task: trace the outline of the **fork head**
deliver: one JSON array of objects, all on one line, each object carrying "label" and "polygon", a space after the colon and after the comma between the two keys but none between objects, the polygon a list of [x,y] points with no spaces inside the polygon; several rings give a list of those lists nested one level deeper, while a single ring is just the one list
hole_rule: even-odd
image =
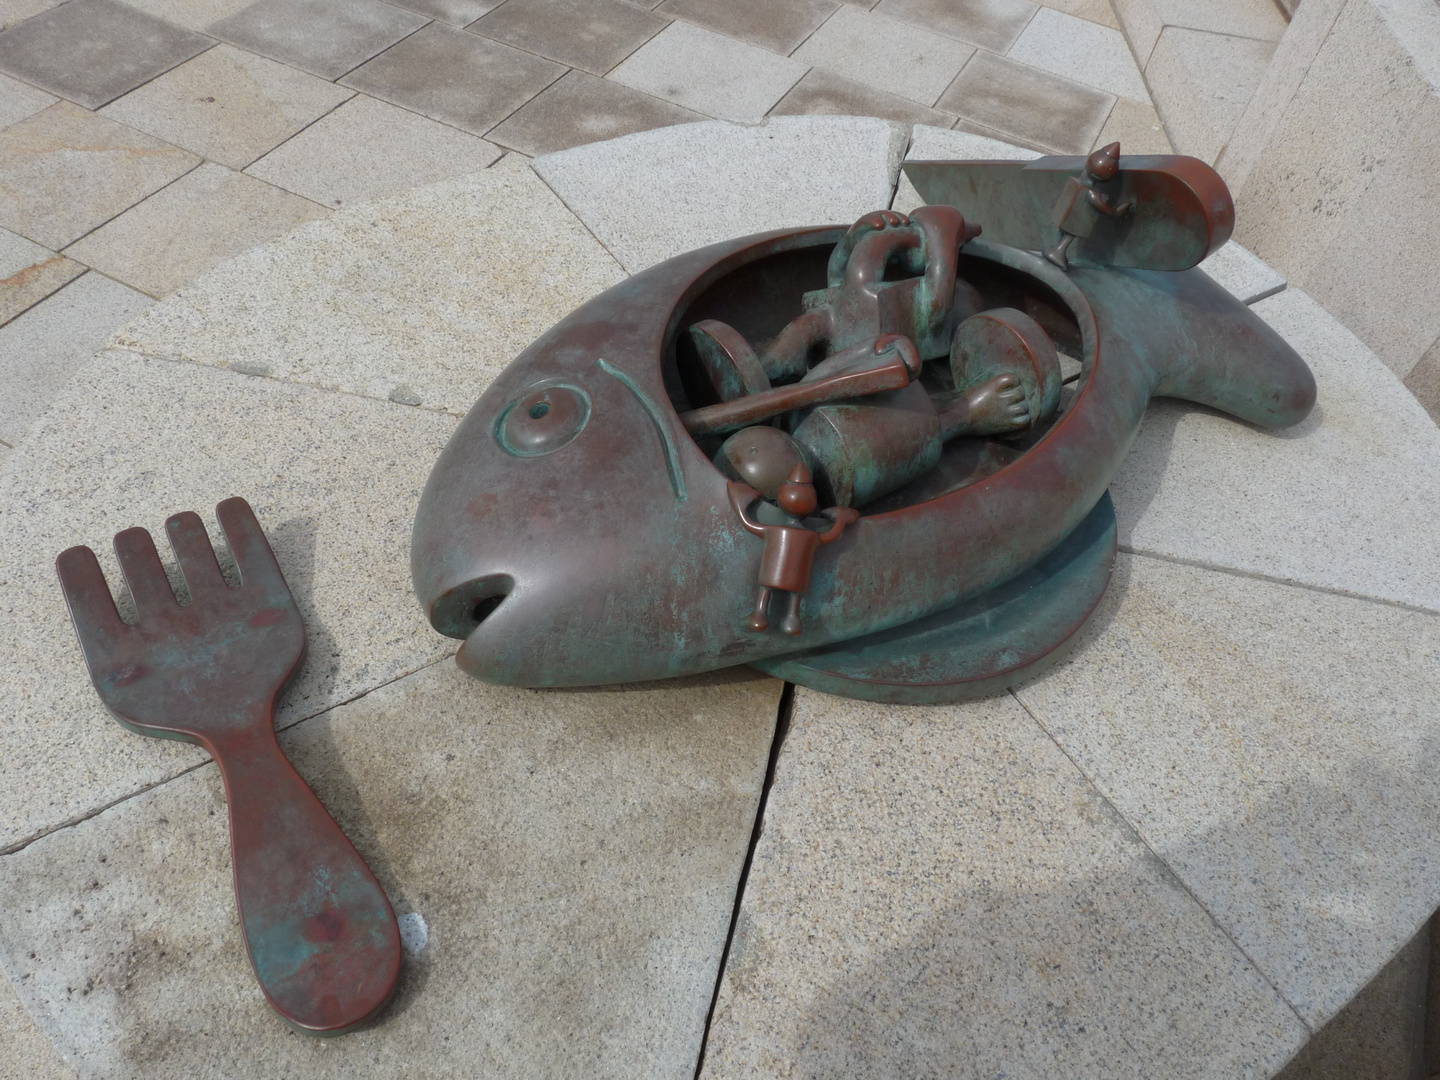
[{"label": "fork head", "polygon": [[114,548],[137,610],[137,621],[127,625],[120,617],[94,552],[86,546],[70,547],[57,558],[57,570],[93,682],[104,704],[123,726],[144,735],[203,743],[252,725],[273,723],[274,701],[303,658],[305,639],[303,621],[270,547],[248,503],[238,497],[222,501],[215,510],[240,575],[241,586],[232,589],[224,580],[200,517],[191,511],[168,518],[165,529],[192,599],[182,607],[171,589],[150,533],[135,527],[115,535]]}]

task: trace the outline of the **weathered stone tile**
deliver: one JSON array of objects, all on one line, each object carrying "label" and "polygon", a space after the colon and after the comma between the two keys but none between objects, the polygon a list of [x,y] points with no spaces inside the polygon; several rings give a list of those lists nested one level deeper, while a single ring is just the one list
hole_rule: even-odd
[{"label": "weathered stone tile", "polygon": [[[1041,156],[1038,152],[996,139],[963,131],[951,130],[918,124],[913,128],[909,147],[906,152],[905,160],[1029,160]],[[901,171],[892,208],[907,213],[923,204],[923,200],[905,175]]]},{"label": "weathered stone tile", "polygon": [[872,116],[899,123],[913,123],[948,126],[955,118],[950,115],[903,97],[868,86],[818,68],[812,68],[771,111],[772,116],[787,115],[820,114],[854,116]]},{"label": "weathered stone tile", "polygon": [[0,70],[93,110],[205,50],[213,44],[211,38],[174,26],[114,0],[71,0],[0,33]]},{"label": "weathered stone tile", "polygon": [[474,136],[365,95],[358,95],[252,165],[246,173],[325,205],[339,207],[486,168],[500,157],[501,150]]},{"label": "weathered stone tile", "polygon": [[1432,614],[1123,554],[1108,596],[1070,661],[1017,692],[1026,706],[1313,1028],[1325,1022],[1374,976],[1440,904],[1440,871],[1431,840],[1440,797],[1432,778],[1440,752],[1434,729],[1434,702],[1440,694],[1440,621]]},{"label": "weathered stone tile", "polygon": [[459,27],[465,26],[494,8],[504,0],[396,0],[398,6],[414,11],[427,17]]},{"label": "weathered stone tile", "polygon": [[546,693],[484,686],[443,662],[281,734],[285,749],[368,861],[401,915],[418,915],[428,928],[425,947],[407,961],[398,1001],[369,1029],[329,1041],[296,1037],[265,1005],[239,943],[231,889],[223,791],[214,766],[205,767],[0,859],[4,953],[41,1025],[90,1077],[202,1078],[232,1075],[238,1046],[248,1075],[355,1078],[399,1075],[686,1078],[693,1074],[765,771],[781,684],[750,673],[616,690]]},{"label": "weathered stone tile", "polygon": [[833,0],[665,0],[655,8],[658,13],[677,16],[730,38],[741,40],[782,55],[791,53],[841,6]]},{"label": "weathered stone tile", "polygon": [[1251,304],[1285,289],[1287,279],[1235,241],[1229,241],[1199,264],[1203,271],[1243,303]]},{"label": "weathered stone tile", "polygon": [[1143,79],[1128,45],[1120,31],[1042,6],[1006,55],[1011,59],[1134,101],[1148,104],[1149,96]]},{"label": "weathered stone tile", "polygon": [[1319,402],[1312,417],[1289,431],[1266,432],[1217,413],[1178,402],[1155,401],[1113,485],[1121,544],[1148,552],[1440,611],[1440,537],[1432,526],[1440,512],[1440,431],[1399,381],[1363,344],[1294,285],[1253,306],[1309,363],[1319,386]]},{"label": "weathered stone tile", "polygon": [[1111,0],[1120,23],[1139,65],[1144,69],[1153,51],[1155,44],[1164,28],[1164,23],[1151,0]]},{"label": "weathered stone tile", "polygon": [[1440,337],[1437,340],[1405,378],[1404,384],[1415,396],[1431,417],[1440,423]]},{"label": "weathered stone tile", "polygon": [[1264,979],[1028,715],[1008,695],[961,707],[896,707],[849,701],[800,689],[768,801],[706,1048],[705,1078],[793,1075],[853,1078],[884,1076],[1222,1077],[1270,1075],[1309,1034]]},{"label": "weathered stone tile", "polygon": [[1109,0],[1039,0],[1042,6],[1056,10],[1119,30],[1121,27]]},{"label": "weathered stone tile", "polygon": [[[1293,20],[1278,44],[1264,75],[1216,166],[1239,202],[1250,173],[1268,153],[1270,142],[1275,139],[1299,89],[1306,81],[1329,37],[1336,18],[1347,5],[1347,0],[1315,0],[1306,7],[1304,15]],[[1331,148],[1325,140],[1307,138],[1307,151],[1322,161]],[[1349,131],[1327,133],[1344,145]],[[1344,40],[1352,46],[1370,44],[1347,34]],[[1328,99],[1348,113],[1355,105]],[[1369,97],[1382,88],[1366,85],[1364,97]],[[1380,92],[1393,92],[1397,87],[1392,83]],[[1140,4],[1147,0],[1131,0]]]},{"label": "weathered stone tile", "polygon": [[106,106],[101,114],[231,167],[241,169],[353,95],[353,91],[223,43]]},{"label": "weathered stone tile", "polygon": [[333,81],[427,23],[425,17],[376,0],[257,0],[248,7],[210,26],[208,33],[244,48]]},{"label": "weathered stone tile", "polygon": [[85,271],[84,266],[6,230],[0,229],[0,324],[4,323],[45,298]]},{"label": "weathered stone tile", "polygon": [[1037,11],[1037,6],[1024,0],[981,0],[960,4],[945,0],[880,0],[873,10],[1001,54],[1012,45]]},{"label": "weathered stone tile", "polygon": [[566,72],[563,66],[483,37],[434,22],[346,76],[343,84],[480,136]]},{"label": "weathered stone tile", "polygon": [[[581,147],[538,159],[534,168],[632,274],[664,259],[719,240],[771,229],[850,221],[889,202],[906,132],[879,119],[806,116],[773,118],[758,126],[710,122],[641,133],[595,146]],[[655,178],[666,177],[664,193],[671,207],[666,215],[655,214]]]},{"label": "weathered stone tile", "polygon": [[983,138],[1025,148],[1040,156],[1053,153],[1052,149],[1042,146],[1013,134],[977,122],[969,118],[959,117],[952,126],[954,131],[983,137]]},{"label": "weathered stone tile", "polygon": [[[1440,205],[1435,180],[1440,160],[1440,94],[1440,88],[1420,105],[1394,145],[1387,149],[1361,202],[1350,210],[1323,256],[1315,264],[1297,267],[1293,276],[1324,308],[1365,341],[1396,374],[1406,378],[1440,332],[1440,305],[1433,304],[1437,278],[1434,261],[1426,258],[1414,239],[1440,227]],[[1440,25],[1439,4],[1434,10]]]},{"label": "weathered stone tile", "polygon": [[1153,106],[1122,97],[1117,98],[1109,116],[1092,146],[1092,150],[1116,141],[1121,142],[1122,154],[1171,154],[1175,152],[1165,132],[1161,119]]},{"label": "weathered stone tile", "polygon": [[598,78],[581,70],[572,70],[487,133],[489,140],[532,157],[656,128],[706,119],[702,115],[611,80]]},{"label": "weathered stone tile", "polygon": [[57,5],[61,0],[0,0],[0,30],[5,29]]},{"label": "weathered stone tile", "polygon": [[0,225],[53,249],[60,249],[201,163],[200,158],[66,102],[60,102],[0,133]]},{"label": "weathered stone tile", "polygon": [[154,297],[163,297],[228,258],[327,213],[324,207],[209,161],[68,248],[66,253]]},{"label": "weathered stone tile", "polygon": [[1060,153],[1087,154],[1112,109],[1116,97],[1095,89],[980,50],[937,102],[936,106]]},{"label": "weathered stone tile", "polygon": [[615,81],[706,115],[729,119],[753,119],[764,115],[804,75],[807,65],[677,20],[645,44],[609,75]]},{"label": "weathered stone tile", "polygon": [[0,329],[0,383],[6,391],[0,397],[0,439],[17,447],[31,425],[46,410],[72,376],[100,348],[115,329],[142,313],[152,303],[151,299],[99,274],[89,273],[28,310]]},{"label": "weathered stone tile", "polygon": [[1156,106],[1164,117],[1168,134],[1177,151],[1213,163],[1228,140],[1264,74],[1275,48],[1274,43],[1252,39],[1167,26],[1161,34],[1144,70]]},{"label": "weathered stone tile", "polygon": [[0,130],[31,116],[55,103],[58,99],[54,96],[18,80],[5,75],[0,75]]},{"label": "weathered stone tile", "polygon": [[183,290],[117,337],[121,344],[153,355],[236,368],[384,399],[389,396],[462,415],[511,358],[572,309],[624,278],[624,272],[522,160],[503,161],[490,169],[347,210],[237,258]]},{"label": "weathered stone tile", "polygon": [[[975,51],[973,47],[881,14],[844,6],[793,53],[795,59],[886,92],[899,95],[931,107]],[[883,62],[877,62],[877,45],[883,41]]]},{"label": "weathered stone tile", "polygon": [[171,23],[191,29],[203,32],[212,24],[249,6],[255,0],[124,0],[128,5]]},{"label": "weathered stone tile", "polygon": [[668,20],[621,0],[511,0],[469,27],[472,31],[601,77],[668,24]]},{"label": "weathered stone tile", "polygon": [[0,1040],[5,1047],[5,1056],[0,1061],[0,1080],[76,1080],[77,1074],[74,1069],[66,1065],[49,1039],[39,1029],[20,1001],[16,991],[0,967]]},{"label": "weathered stone tile", "polygon": [[112,584],[122,581],[109,544],[114,533],[137,524],[161,533],[165,517],[184,509],[196,510],[213,526],[213,506],[223,498],[242,494],[255,507],[305,619],[309,658],[280,703],[281,726],[318,713],[446,656],[451,644],[428,628],[411,594],[407,561],[411,520],[427,471],[454,427],[453,419],[442,414],[111,350],[81,370],[0,471],[0,547],[7,553],[0,605],[0,645],[10,665],[0,696],[0,851],[189,769],[205,757],[195,746],[134,736],[110,719],[91,685],[55,578],[54,559],[64,548],[84,542],[96,550]]},{"label": "weathered stone tile", "polygon": [[1168,25],[1278,42],[1286,30],[1287,22],[1275,4],[1243,0],[1205,0],[1201,4],[1189,0],[1145,0],[1153,5],[1160,19]]}]

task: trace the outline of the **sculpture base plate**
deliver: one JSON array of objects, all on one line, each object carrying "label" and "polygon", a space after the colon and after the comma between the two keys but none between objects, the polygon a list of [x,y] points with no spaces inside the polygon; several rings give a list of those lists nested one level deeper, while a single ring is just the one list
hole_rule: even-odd
[{"label": "sculpture base plate", "polygon": [[1066,646],[1094,613],[1110,581],[1116,552],[1116,518],[1108,491],[1085,519],[1045,558],[1013,579],[956,606],[899,627],[827,647],[770,658],[751,665],[767,673],[810,688],[852,698],[903,704],[947,703],[992,695],[1031,679],[1066,655]]}]

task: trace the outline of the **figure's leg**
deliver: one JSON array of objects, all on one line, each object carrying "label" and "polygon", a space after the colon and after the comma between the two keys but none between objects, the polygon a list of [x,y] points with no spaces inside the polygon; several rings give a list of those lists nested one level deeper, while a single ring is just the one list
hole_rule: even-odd
[{"label": "figure's leg", "polygon": [[1053,247],[1043,253],[1047,260],[1062,270],[1068,272],[1068,259],[1067,255],[1068,249],[1075,239],[1074,235],[1067,233],[1062,233],[1062,239]]},{"label": "figure's leg", "polygon": [[788,635],[795,636],[800,634],[803,630],[799,613],[801,597],[801,593],[789,591],[786,595],[787,601],[786,612],[780,624],[781,630]]},{"label": "figure's leg", "polygon": [[768,628],[768,621],[766,611],[771,591],[769,587],[759,586],[757,593],[754,608],[752,614],[747,623],[749,629],[756,632],[765,632]]}]

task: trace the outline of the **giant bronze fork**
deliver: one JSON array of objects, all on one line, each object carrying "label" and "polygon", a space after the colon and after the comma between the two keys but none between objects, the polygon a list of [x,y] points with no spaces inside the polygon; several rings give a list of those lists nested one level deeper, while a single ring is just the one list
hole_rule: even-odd
[{"label": "giant bronze fork", "polygon": [[304,657],[304,623],[263,532],[246,500],[231,497],[215,508],[242,582],[233,589],[224,580],[200,517],[189,511],[168,519],[166,529],[192,600],[185,606],[176,601],[150,534],[141,527],[115,535],[115,551],[138,614],[133,626],[122,621],[92,549],[74,546],[58,556],[57,570],[94,685],[103,703],[123,726],[142,735],[196,742],[213,755],[223,778],[228,802],[235,890],[242,932],[257,979],[273,1007],[290,1023],[312,1034],[336,1035],[372,1018],[391,997],[398,979],[401,951],[397,920],[383,891],[360,855],[280,750],[273,727],[274,702]]}]

